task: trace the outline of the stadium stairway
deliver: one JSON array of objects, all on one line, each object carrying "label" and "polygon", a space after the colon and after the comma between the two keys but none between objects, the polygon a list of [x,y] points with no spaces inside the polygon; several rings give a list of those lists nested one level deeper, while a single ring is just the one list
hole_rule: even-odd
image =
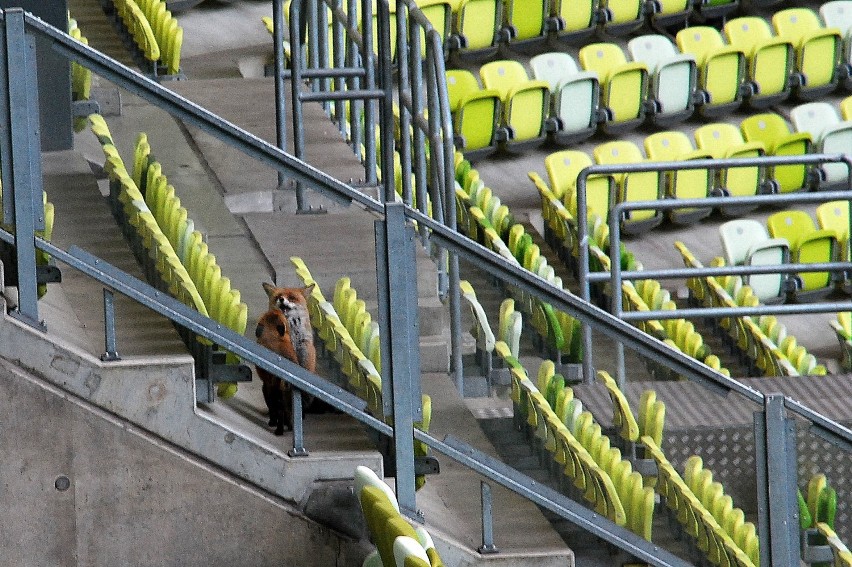
[{"label": "stadium stairway", "polygon": [[[3,380],[2,411],[8,418],[4,455],[14,455],[15,469],[24,471],[3,494],[15,494],[15,517],[25,512],[32,525],[53,525],[65,545],[14,545],[21,553],[38,547],[44,564],[63,564],[71,551],[82,565],[104,557],[141,557],[149,564],[167,564],[179,556],[188,564],[235,564],[356,565],[367,554],[364,530],[349,487],[355,466],[362,463],[381,473],[383,460],[358,424],[337,414],[306,415],[305,429],[308,457],[290,458],[291,436],[275,437],[267,427],[259,381],[241,385],[234,399],[196,406],[192,362],[169,322],[121,297],[116,297],[117,351],[123,360],[104,363],[102,289],[66,266],[62,284],[53,285],[39,307],[48,331],[36,331],[5,315],[0,322],[0,374],[14,379]],[[322,287],[346,272],[374,308],[375,270],[371,214],[311,195],[312,204],[323,203],[326,215],[296,215],[279,209],[292,210],[292,192],[276,190],[276,174],[183,125],[135,97],[122,92],[122,115],[106,117],[119,152],[130,156],[137,132],[147,131],[153,152],[228,276],[249,307],[249,329],[267,304],[260,282],[298,283],[287,258],[296,252],[305,258]],[[480,536],[479,477],[439,456],[443,472],[430,478],[417,500],[441,555],[457,565],[574,565],[574,556],[534,505],[495,485],[495,535],[500,554],[488,556],[475,552]],[[44,185],[58,213],[53,242],[64,248],[75,243],[136,276],[141,273],[108,210],[100,144],[87,129],[76,136],[74,150],[43,155]],[[421,252],[419,286],[424,336],[424,359],[440,371],[423,374],[423,389],[433,397],[433,432],[439,436],[452,430],[484,450],[495,453],[447,377],[447,344],[435,292],[434,264]],[[169,84],[202,105],[204,93],[221,100],[250,97],[260,103],[231,117],[225,109],[213,108],[241,124],[271,126],[272,85],[270,80],[205,82],[188,80]],[[306,131],[328,161],[328,174],[355,181],[359,165],[319,108],[314,108]],[[31,505],[48,491],[63,507]],[[429,356],[429,339],[439,344]]]}]

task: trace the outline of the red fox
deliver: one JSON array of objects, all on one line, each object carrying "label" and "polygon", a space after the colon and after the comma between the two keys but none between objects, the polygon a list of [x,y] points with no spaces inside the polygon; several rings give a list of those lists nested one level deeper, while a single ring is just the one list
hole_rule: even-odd
[{"label": "red fox", "polygon": [[[256,371],[263,384],[262,388],[264,399],[270,413],[269,426],[276,426],[275,435],[283,435],[285,424],[292,431],[293,419],[291,387],[289,383],[283,380],[261,368],[257,367]],[[293,362],[298,363],[298,357],[291,338],[289,321],[279,309],[271,309],[262,315],[258,322],[255,333],[257,338],[257,342],[262,345]]]},{"label": "red fox", "polygon": [[[315,372],[316,362],[316,353],[313,342],[313,334],[307,306],[307,297],[313,289],[313,285],[302,288],[280,288],[265,282],[263,286],[269,298],[269,310],[259,319],[256,330],[256,335],[258,343],[294,362],[311,372]],[[257,367],[257,372],[263,383],[264,398],[270,413],[269,426],[276,426],[275,435],[283,435],[285,426],[292,430],[293,421],[292,408],[292,394],[290,384]]]},{"label": "red fox", "polygon": [[312,373],[316,371],[316,352],[313,342],[313,331],[307,305],[307,298],[313,290],[315,284],[301,288],[280,288],[265,282],[262,286],[269,297],[269,310],[280,310],[286,317],[289,323],[292,342],[298,357],[298,364]]}]

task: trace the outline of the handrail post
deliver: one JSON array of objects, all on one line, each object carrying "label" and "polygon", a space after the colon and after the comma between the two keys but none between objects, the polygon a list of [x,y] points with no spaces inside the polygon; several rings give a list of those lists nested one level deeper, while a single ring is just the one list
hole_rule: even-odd
[{"label": "handrail post", "polygon": [[104,287],[103,292],[104,316],[104,326],[105,352],[99,357],[103,361],[117,361],[121,359],[117,351],[117,345],[115,325],[114,294],[108,289]]},{"label": "handrail post", "polygon": [[[611,213],[609,224],[610,237],[609,248],[611,261],[610,266],[611,278],[610,282],[611,296],[611,302],[610,309],[614,316],[620,318],[622,313],[621,263],[620,252],[620,221],[622,214],[618,204]],[[616,380],[620,389],[624,390],[626,381],[625,354],[624,344],[616,339]],[[613,259],[613,250],[616,255]]]},{"label": "handrail post", "polygon": [[[577,240],[578,252],[578,275],[581,297],[584,301],[589,302],[591,298],[589,276],[589,248],[587,201],[587,170],[585,169],[579,173],[577,181],[577,227],[578,236]],[[582,326],[583,352],[582,366],[583,370],[583,381],[590,384],[593,380],[593,359],[592,350],[593,346],[591,325],[583,321]]]},{"label": "handrail post", "polygon": [[754,423],[757,482],[758,526],[759,532],[761,565],[794,566],[799,565],[799,516],[796,492],[797,488],[796,431],[795,422],[784,414],[784,396],[780,394],[767,394],[764,399],[764,409],[755,413]]},{"label": "handrail post", "polygon": [[[284,89],[284,49],[283,45],[284,35],[283,0],[273,0],[273,26],[275,87],[276,107],[276,139],[277,145],[282,151],[286,151],[286,115]],[[279,189],[284,185],[286,179],[283,172],[279,170],[277,176]],[[298,49],[297,44],[290,49]]]},{"label": "handrail post", "polygon": [[7,192],[4,201],[5,223],[15,226],[15,242],[18,283],[18,305],[10,315],[35,328],[45,330],[44,324],[39,320],[38,305],[35,231],[44,229],[43,183],[41,163],[35,37],[25,34],[23,9],[11,8],[5,11],[0,40],[0,75],[5,84],[0,95],[0,118],[6,125],[0,143],[0,155],[3,185]]},{"label": "handrail post", "polygon": [[486,481],[481,481],[481,496],[482,518],[482,545],[476,550],[482,555],[498,553],[499,551],[494,543],[493,524],[493,503],[490,486]]},{"label": "handrail post", "polygon": [[394,427],[394,449],[396,469],[396,494],[400,507],[412,515],[417,515],[415,493],[414,445],[413,433],[415,420],[422,419],[420,376],[419,327],[417,300],[416,262],[414,251],[414,231],[405,218],[405,205],[401,203],[385,203],[385,221],[376,221],[377,284],[378,289],[381,349],[383,410],[385,415],[392,415]]},{"label": "handrail post", "polygon": [[293,433],[293,447],[288,452],[289,457],[303,457],[310,455],[304,444],[303,401],[303,393],[297,388],[291,388],[292,401]]}]

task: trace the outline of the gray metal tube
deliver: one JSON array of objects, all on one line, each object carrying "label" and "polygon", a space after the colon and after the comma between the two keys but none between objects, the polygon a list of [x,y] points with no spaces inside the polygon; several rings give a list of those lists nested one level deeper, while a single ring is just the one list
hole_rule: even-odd
[{"label": "gray metal tube", "polygon": [[[283,0],[273,0],[273,27],[275,87],[276,129],[276,144],[282,151],[286,151],[286,116],[284,86],[284,49],[283,45],[284,35]],[[285,177],[280,169],[277,173],[279,189],[285,184]],[[299,48],[295,45],[294,49]]]}]

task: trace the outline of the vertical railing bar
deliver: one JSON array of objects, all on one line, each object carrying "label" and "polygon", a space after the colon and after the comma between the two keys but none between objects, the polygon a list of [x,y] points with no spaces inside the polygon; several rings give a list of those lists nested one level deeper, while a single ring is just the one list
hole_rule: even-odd
[{"label": "vertical railing bar", "polygon": [[493,504],[490,484],[481,480],[481,498],[482,520],[482,544],[477,550],[481,555],[498,553],[499,551],[494,542],[493,525]]},{"label": "vertical railing bar", "polygon": [[105,351],[99,358],[103,361],[116,361],[121,359],[117,351],[117,341],[115,323],[114,294],[107,288],[103,288],[104,322],[104,329]]},{"label": "vertical railing bar", "polygon": [[[304,159],[305,147],[304,131],[302,127],[303,117],[301,94],[302,75],[305,52],[302,23],[308,15],[302,13],[302,0],[297,0],[290,3],[291,70],[291,95],[293,107],[293,129],[294,155],[299,159]],[[297,181],[295,187],[297,206],[297,211],[307,210],[304,200],[304,186]],[[315,49],[311,51],[315,53]]]},{"label": "vertical railing bar", "polygon": [[[286,114],[284,88],[284,49],[283,45],[284,35],[283,0],[273,0],[273,25],[275,88],[276,120],[276,144],[282,151],[286,151]],[[278,187],[283,187],[286,178],[281,170],[277,171]],[[299,45],[295,42],[290,49],[299,49]]]},{"label": "vertical railing bar", "polygon": [[[589,270],[589,253],[588,248],[589,244],[587,210],[587,174],[585,169],[579,173],[577,181],[577,215],[578,249],[578,276],[580,284],[580,296],[585,302],[590,302],[590,283],[588,278]],[[593,380],[593,359],[592,350],[593,346],[591,325],[584,322],[582,326],[583,352],[582,366],[583,370],[583,381],[590,384]]]},{"label": "vertical railing bar", "polygon": [[[334,46],[334,68],[340,68],[345,67],[346,50],[345,45],[345,37],[346,33],[341,22],[337,19],[336,14],[341,11],[343,0],[333,0],[333,11],[335,15],[332,19],[333,30],[332,39]],[[339,100],[334,102],[335,119],[340,133],[344,135],[346,130],[345,105],[344,100]],[[337,77],[334,82],[336,91],[345,91],[347,82],[343,77]]]},{"label": "vertical railing bar", "polygon": [[[419,210],[426,211],[428,189],[428,177],[426,157],[426,135],[420,126],[418,118],[422,117],[424,109],[423,92],[423,74],[421,44],[420,37],[423,30],[413,21],[408,30],[408,53],[409,74],[411,82],[411,113],[414,118],[414,148],[413,163],[415,183],[414,191]],[[428,232],[424,226],[419,227],[421,239],[424,246],[428,243]],[[406,17],[408,14],[408,5],[404,3]]]},{"label": "vertical railing bar", "polygon": [[[321,69],[328,69],[329,65],[328,38],[328,8],[326,4],[323,0],[315,0],[317,4],[317,23],[316,30],[318,41],[318,60],[316,68]],[[325,74],[318,82],[316,91],[327,92],[330,86],[330,78]],[[331,104],[328,100],[322,103],[323,109],[326,113],[330,112]]]},{"label": "vertical railing bar", "polygon": [[[399,150],[402,174],[402,185],[401,189],[403,202],[410,206],[414,207],[411,182],[412,172],[412,154],[411,150],[413,141],[411,137],[411,109],[405,104],[400,104],[400,145]],[[400,17],[400,10],[403,9],[397,1],[396,35],[397,39],[397,47],[396,52],[398,73],[399,95],[400,102],[406,98],[413,98],[413,94],[410,90],[410,67],[407,39],[408,29],[406,17]],[[423,211],[423,204],[418,201],[416,205],[419,210]]]},{"label": "vertical railing bar", "polygon": [[[376,79],[375,56],[373,52],[373,36],[374,36],[371,0],[361,0],[362,32],[362,40],[361,51],[366,77],[366,90],[374,90],[376,86]],[[363,143],[365,151],[364,162],[366,173],[366,184],[375,185],[377,180],[376,123],[375,100],[365,100],[364,105],[364,136]]]},{"label": "vertical railing bar", "polygon": [[[315,69],[320,67],[319,51],[318,22],[318,10],[321,5],[324,6],[320,0],[296,0],[305,4],[302,15],[307,18],[308,23],[307,30],[307,41],[308,47],[307,51],[308,59],[306,67]],[[318,92],[320,83],[318,78],[312,78],[310,81],[312,92]]]},{"label": "vertical railing bar", "polygon": [[303,393],[297,388],[291,387],[292,403],[293,431],[293,447],[288,452],[289,457],[304,457],[309,455],[309,451],[305,448],[304,443],[303,402]]},{"label": "vertical railing bar", "polygon": [[[378,75],[382,84],[378,86],[386,93],[381,101],[380,137],[382,161],[381,166],[385,197],[385,201],[391,202],[395,200],[394,149],[394,126],[393,101],[394,95],[393,72],[391,65],[390,57],[382,56],[377,58],[378,62]],[[380,53],[387,54],[391,53],[389,0],[377,0],[377,14],[379,49]]]}]

